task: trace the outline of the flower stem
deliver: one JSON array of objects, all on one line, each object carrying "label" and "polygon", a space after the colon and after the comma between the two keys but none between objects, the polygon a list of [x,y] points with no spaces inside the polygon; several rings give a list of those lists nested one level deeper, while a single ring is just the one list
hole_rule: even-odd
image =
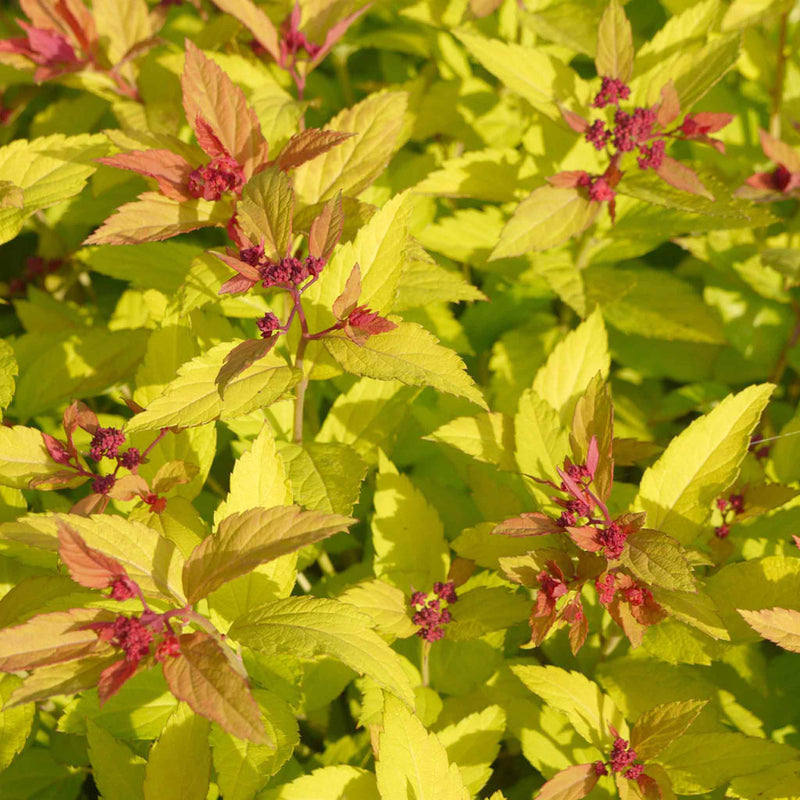
[{"label": "flower stem", "polygon": [[430,683],[430,665],[429,661],[431,645],[431,642],[425,640],[421,640],[421,677],[423,686],[428,687]]},{"label": "flower stem", "polygon": [[781,121],[780,116],[782,103],[786,66],[786,47],[788,20],[789,12],[785,12],[781,15],[780,22],[774,87],[772,91],[772,99],[770,119],[770,135],[780,139],[781,129]]}]

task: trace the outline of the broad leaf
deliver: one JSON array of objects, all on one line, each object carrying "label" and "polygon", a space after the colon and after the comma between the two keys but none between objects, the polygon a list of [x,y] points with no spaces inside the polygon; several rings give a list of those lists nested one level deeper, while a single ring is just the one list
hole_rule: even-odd
[{"label": "broad leaf", "polygon": [[30,481],[34,479],[40,479],[55,475],[64,469],[64,465],[54,461],[46,447],[40,430],[17,425],[12,427],[0,426],[0,484],[16,488],[28,488]]},{"label": "broad leaf", "polygon": [[123,800],[144,800],[143,789],[146,761],[135,753],[127,746],[91,720],[87,720],[87,735],[93,778],[102,797]]},{"label": "broad leaf", "polygon": [[800,611],[781,608],[774,608],[757,611],[745,610],[738,610],[747,624],[763,637],[785,649],[794,652],[800,652]]},{"label": "broad leaf", "polygon": [[689,592],[694,591],[695,581],[683,547],[672,537],[659,531],[645,529],[633,533],[626,539],[626,547],[619,559],[630,569],[634,576],[648,584],[678,591]]},{"label": "broad leaf", "polygon": [[624,83],[628,82],[632,74],[634,53],[631,25],[627,18],[623,7],[619,0],[611,0],[604,12],[598,29],[597,52],[595,59],[595,63],[598,75],[618,79]]},{"label": "broad leaf", "polygon": [[448,444],[480,461],[498,466],[502,469],[510,471],[514,469],[513,452],[514,423],[507,416],[497,412],[488,412],[474,416],[460,417],[447,423],[425,438],[433,441]]},{"label": "broad leaf", "polygon": [[536,800],[580,800],[588,795],[601,777],[596,772],[592,763],[571,766],[561,771],[543,785],[536,796]]},{"label": "broad leaf", "polygon": [[294,194],[285,173],[276,167],[269,167],[250,179],[242,190],[242,196],[236,210],[237,220],[246,236],[254,243],[264,243],[266,255],[277,260],[287,256],[292,233],[292,222],[294,210]]},{"label": "broad leaf", "polygon": [[0,677],[0,730],[3,734],[0,738],[0,770],[5,770],[14,758],[22,749],[27,739],[32,727],[35,715],[35,708],[31,703],[18,708],[8,708],[7,704],[14,691],[19,687],[21,680],[18,676],[4,675]]},{"label": "broad leaf", "polygon": [[707,700],[698,700],[694,701],[679,701],[655,706],[639,717],[631,732],[630,746],[636,751],[639,760],[646,762],[656,757],[676,739],[685,733],[708,702]]}]

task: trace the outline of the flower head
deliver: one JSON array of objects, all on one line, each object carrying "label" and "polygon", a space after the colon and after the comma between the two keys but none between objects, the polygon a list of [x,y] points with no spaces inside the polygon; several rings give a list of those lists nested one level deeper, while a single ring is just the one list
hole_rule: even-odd
[{"label": "flower head", "polygon": [[243,169],[230,155],[224,154],[212,159],[207,165],[193,169],[188,178],[188,191],[192,197],[213,201],[219,200],[225,193],[232,192],[239,193],[245,181]]},{"label": "flower head", "polygon": [[111,427],[105,428],[99,427],[96,430],[91,441],[89,454],[91,458],[97,461],[101,460],[104,456],[113,459],[117,457],[119,448],[125,441],[125,435],[118,429]]},{"label": "flower head", "polygon": [[626,100],[630,95],[630,89],[621,79],[603,76],[601,80],[601,88],[595,97],[592,103],[592,107],[597,108],[603,108],[611,104],[618,105],[620,100]]}]

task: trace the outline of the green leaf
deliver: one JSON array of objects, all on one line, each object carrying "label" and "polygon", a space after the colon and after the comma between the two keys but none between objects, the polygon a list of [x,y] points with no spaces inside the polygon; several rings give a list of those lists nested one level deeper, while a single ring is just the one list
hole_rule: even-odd
[{"label": "green leaf", "polygon": [[673,538],[659,531],[644,529],[631,534],[626,541],[626,546],[620,558],[621,562],[628,567],[634,576],[650,585],[691,593],[695,588],[695,580],[683,547]]},{"label": "green leaf", "polygon": [[256,244],[263,242],[267,256],[271,258],[281,259],[287,255],[292,234],[292,222],[294,210],[294,195],[286,173],[276,167],[269,167],[250,179],[243,188],[241,200],[237,204],[236,215],[238,223],[247,237]]},{"label": "green leaf", "polygon": [[501,739],[505,731],[506,715],[498,705],[490,705],[481,711],[466,715],[457,722],[439,730],[436,735],[439,741],[445,748],[448,760],[458,766],[463,783],[471,796],[475,796],[488,781],[492,773],[491,766],[499,752]]},{"label": "green leaf", "polygon": [[383,726],[378,742],[380,757],[376,764],[376,774],[381,800],[468,800],[470,794],[464,784],[456,764],[450,762],[446,750],[434,734],[427,732],[420,721],[395,698],[388,695],[385,699]]},{"label": "green leaf", "polygon": [[162,733],[151,749],[145,770],[144,789],[144,800],[158,800],[163,797],[166,787],[174,800],[206,800],[209,787],[211,761],[208,740],[209,722],[195,713],[185,703],[181,703],[169,719]]},{"label": "green leaf", "polygon": [[416,254],[416,258],[405,266],[402,272],[402,278],[398,287],[395,309],[399,311],[423,307],[436,302],[467,302],[488,299],[482,292],[457,273],[436,264],[431,257],[425,254]]},{"label": "green leaf", "polygon": [[324,339],[325,347],[344,370],[352,374],[386,380],[398,380],[412,386],[431,386],[440,391],[467,398],[478,405],[487,408],[484,399],[465,369],[463,362],[456,353],[441,345],[434,336],[418,324],[400,322],[394,330],[371,336],[363,346],[359,346],[344,336],[329,336]]},{"label": "green leaf", "polygon": [[114,737],[93,721],[87,720],[87,735],[93,778],[102,798],[106,800],[144,800],[145,759],[137,755],[126,745]]},{"label": "green leaf", "polygon": [[260,745],[231,735],[217,725],[212,725],[210,737],[214,766],[221,792],[227,800],[249,800],[289,758],[299,741],[297,720],[288,703],[278,695],[264,690],[253,690],[262,712],[262,719],[268,736],[275,745]]},{"label": "green leaf", "polygon": [[12,401],[15,385],[14,377],[18,375],[18,367],[13,349],[9,343],[5,340],[0,340],[0,409],[6,409]]},{"label": "green leaf", "polygon": [[533,391],[559,413],[562,423],[570,424],[576,401],[599,371],[604,380],[608,376],[610,364],[607,335],[600,312],[596,309],[591,315],[555,347],[544,366],[537,372],[533,385]]},{"label": "green leaf", "polygon": [[35,715],[35,706],[29,703],[15,708],[3,708],[11,695],[22,683],[21,677],[4,673],[0,678],[0,772],[6,769],[13,759],[23,748],[31,731]]},{"label": "green leaf", "polygon": [[328,123],[325,130],[353,133],[358,132],[358,136],[351,137],[323,155],[298,167],[294,172],[294,190],[305,206],[328,200],[338,192],[355,197],[370,185],[384,170],[397,146],[409,97],[403,92],[379,92],[369,96],[351,108],[342,111]]},{"label": "green leaf", "polygon": [[446,628],[446,637],[453,641],[476,639],[492,631],[503,630],[528,619],[531,607],[531,601],[502,587],[479,586],[458,595],[458,602],[449,608],[453,618]]},{"label": "green leaf", "polygon": [[577,188],[563,188],[547,185],[538,188],[518,206],[502,231],[500,240],[492,253],[490,261],[549,249],[563,243],[588,228],[598,215],[602,204],[588,200]]},{"label": "green leaf", "polygon": [[[533,390],[525,390],[520,398],[518,410],[514,422],[514,429],[516,436],[515,458],[520,471],[526,475],[547,480],[560,480],[556,470],[561,467],[570,451],[568,435],[559,418],[559,414],[550,403],[545,401]],[[543,502],[547,502],[548,493],[536,485],[532,485],[532,490],[536,496],[541,496]],[[543,389],[552,380],[542,378]],[[558,402],[558,392],[551,392],[551,396]]]},{"label": "green leaf", "polygon": [[316,800],[339,800],[343,798],[350,800],[384,800],[378,793],[375,775],[371,772],[358,767],[342,764],[342,765],[322,767],[273,789],[268,790],[259,795],[259,800],[307,800],[312,797]]},{"label": "green leaf", "polygon": [[582,92],[577,88],[576,74],[562,62],[540,49],[486,38],[459,30],[456,35],[476,60],[510,89],[525,99],[537,110],[554,120],[561,119],[555,100],[562,97],[576,97]]},{"label": "green leaf", "polygon": [[609,749],[614,739],[609,726],[613,726],[622,738],[628,738],[628,728],[624,718],[610,697],[604,694],[596,684],[580,673],[568,671],[554,666],[514,666],[510,669],[529,689],[540,697],[549,705],[566,716],[578,734],[586,741],[604,752]]},{"label": "green leaf", "polygon": [[646,511],[648,527],[664,530],[683,544],[690,544],[700,532],[709,513],[711,502],[733,483],[749,446],[751,435],[774,388],[770,383],[748,387],[736,395],[730,395],[708,414],[696,420],[672,441],[656,463],[645,471],[634,506],[635,510]]},{"label": "green leaf", "polygon": [[303,445],[283,444],[280,448],[280,455],[285,465],[288,479],[294,501],[311,510],[342,514],[349,514],[358,500],[366,469],[366,465],[356,451],[347,445],[336,442],[326,443],[310,442]]},{"label": "green leaf", "polygon": [[674,618],[698,630],[715,639],[729,641],[730,636],[726,627],[719,615],[715,602],[706,594],[698,591],[692,592],[676,592],[653,586],[653,593],[656,600]]},{"label": "green leaf", "polygon": [[425,438],[431,441],[447,444],[482,462],[495,465],[506,471],[514,471],[513,448],[514,424],[508,416],[497,412],[489,412],[467,417],[460,417],[445,424]]},{"label": "green leaf", "polygon": [[374,569],[376,577],[383,578],[407,593],[412,589],[429,590],[435,581],[444,581],[449,565],[448,549],[442,523],[436,511],[406,475],[400,475],[390,462],[381,460],[373,502],[375,511],[372,521],[372,539],[374,550]]},{"label": "green leaf", "polygon": [[0,796],[5,800],[58,800],[77,797],[85,780],[85,774],[55,760],[49,751],[40,747],[28,749],[13,761],[11,765],[0,775]]},{"label": "green leaf", "polygon": [[134,399],[139,405],[145,406],[161,393],[166,385],[174,378],[179,368],[197,355],[199,350],[195,337],[190,329],[181,325],[165,325],[152,332],[148,340],[144,358],[136,373]]},{"label": "green leaf", "polygon": [[406,638],[414,634],[418,628],[411,622],[408,600],[403,591],[382,580],[377,579],[355,584],[339,595],[338,599],[353,606],[370,617],[376,630],[384,635],[394,638]]},{"label": "green leaf", "polygon": [[108,649],[102,649],[106,655],[83,657],[78,660],[47,665],[39,667],[23,681],[22,685],[14,691],[8,700],[9,707],[41,701],[57,696],[70,695],[93,689],[97,686],[103,671],[120,660],[118,654],[110,653]]},{"label": "green leaf", "polygon": [[797,445],[798,439],[796,438],[800,433],[800,413],[789,421],[780,431],[780,438],[772,444],[771,461],[774,468],[776,478],[780,481],[786,483],[794,481],[800,473],[800,449]]},{"label": "green leaf", "polygon": [[215,533],[201,541],[183,566],[183,583],[189,604],[193,604],[227,582],[250,571],[261,564],[292,552],[306,545],[319,541],[347,528],[354,520],[336,515],[325,515],[318,512],[304,511],[295,506],[269,508],[256,508],[228,516],[221,521]]},{"label": "green leaf", "polygon": [[1,485],[22,489],[28,488],[30,481],[35,478],[44,478],[62,471],[65,467],[53,460],[45,446],[41,431],[19,425],[11,427],[0,426],[0,481]]},{"label": "green leaf", "polygon": [[619,0],[611,0],[605,10],[599,24],[596,56],[595,63],[598,75],[618,79],[627,84],[632,74],[634,54],[633,42],[631,25]]},{"label": "green leaf", "polygon": [[636,751],[639,760],[646,762],[656,757],[675,740],[681,737],[688,729],[708,702],[707,700],[689,700],[657,705],[647,711],[638,719],[631,732],[630,746]]},{"label": "green leaf", "polygon": [[758,611],[738,610],[747,624],[763,637],[785,649],[794,652],[800,652],[800,611],[781,608],[766,608]]},{"label": "green leaf", "polygon": [[297,657],[308,658],[318,655],[332,656],[361,674],[365,674],[409,704],[413,704],[413,693],[399,658],[369,626],[369,617],[357,611],[350,605],[333,600],[304,597],[293,597],[268,603],[251,610],[235,621],[228,634],[232,639],[267,654],[288,652]]},{"label": "green leaf", "polygon": [[251,366],[231,380],[226,387],[224,400],[220,395],[215,380],[226,355],[239,341],[218,344],[202,355],[183,365],[178,372],[178,377],[167,385],[161,394],[152,401],[146,410],[136,415],[126,426],[126,433],[172,426],[188,427],[203,424],[218,418],[225,420],[243,416],[256,408],[271,404],[296,384],[300,375],[273,353]]}]

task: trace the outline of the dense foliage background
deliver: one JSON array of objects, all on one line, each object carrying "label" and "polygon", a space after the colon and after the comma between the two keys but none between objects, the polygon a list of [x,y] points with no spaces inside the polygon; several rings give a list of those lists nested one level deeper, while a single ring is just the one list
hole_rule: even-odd
[{"label": "dense foliage background", "polygon": [[416,800],[725,797],[771,800],[800,797],[800,413],[800,228],[800,6],[788,0],[375,0],[212,0],[21,0],[0,9],[0,407],[0,696],[0,799]]}]

